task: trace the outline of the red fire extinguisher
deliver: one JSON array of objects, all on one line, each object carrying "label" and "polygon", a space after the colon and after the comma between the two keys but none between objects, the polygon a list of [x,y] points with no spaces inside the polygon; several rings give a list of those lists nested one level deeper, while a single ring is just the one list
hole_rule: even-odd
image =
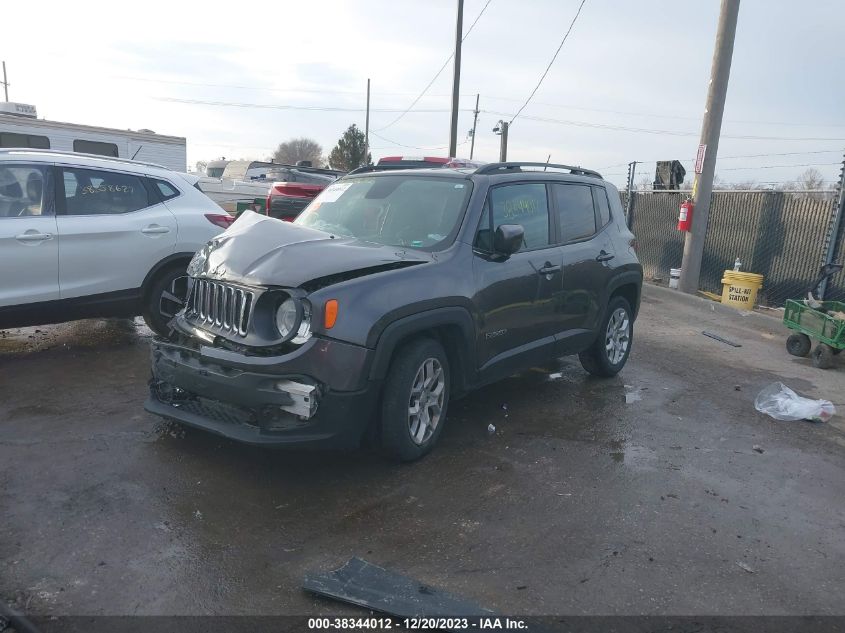
[{"label": "red fire extinguisher", "polygon": [[677,228],[680,231],[690,231],[692,225],[693,203],[689,198],[680,205],[680,210]]}]

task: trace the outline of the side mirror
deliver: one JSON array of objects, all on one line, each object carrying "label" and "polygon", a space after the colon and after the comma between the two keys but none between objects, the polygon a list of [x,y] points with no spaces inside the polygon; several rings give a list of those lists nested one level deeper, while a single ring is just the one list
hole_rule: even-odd
[{"label": "side mirror", "polygon": [[522,225],[514,224],[505,224],[497,227],[494,236],[493,251],[499,254],[510,255],[517,252],[522,247],[524,239],[524,229]]}]

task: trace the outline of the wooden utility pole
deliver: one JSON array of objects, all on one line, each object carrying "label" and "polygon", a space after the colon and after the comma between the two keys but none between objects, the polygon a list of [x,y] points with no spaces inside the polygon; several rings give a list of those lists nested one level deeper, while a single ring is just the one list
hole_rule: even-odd
[{"label": "wooden utility pole", "polygon": [[503,120],[500,125],[500,133],[501,137],[500,148],[500,155],[499,162],[507,162],[507,152],[508,132],[509,122]]},{"label": "wooden utility pole", "polygon": [[711,71],[710,81],[700,140],[703,156],[701,173],[696,175],[692,191],[693,205],[692,229],[685,237],[679,290],[693,295],[698,289],[705,239],[708,227],[710,206],[720,133],[731,66],[740,0],[722,0]]},{"label": "wooden utility pole", "polygon": [[472,131],[471,136],[471,147],[469,159],[473,159],[475,137],[477,126],[477,119],[479,112],[479,100],[480,94],[477,94],[476,99],[476,103],[474,113],[474,118]]},{"label": "wooden utility pole", "polygon": [[463,33],[463,0],[457,0],[457,12],[455,41],[454,62],[450,132],[449,147],[449,157],[455,157],[457,149],[457,133],[458,119],[461,60],[461,49]]},{"label": "wooden utility pole", "polygon": [[368,77],[367,81],[366,104],[365,131],[364,165],[369,164],[368,155],[369,157],[369,126],[370,104],[370,80]]}]

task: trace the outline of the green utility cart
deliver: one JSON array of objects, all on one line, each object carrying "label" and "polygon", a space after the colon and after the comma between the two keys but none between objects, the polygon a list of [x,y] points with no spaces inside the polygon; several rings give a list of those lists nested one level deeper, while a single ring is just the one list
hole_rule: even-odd
[{"label": "green utility cart", "polygon": [[[809,352],[813,363],[816,367],[824,369],[831,367],[835,356],[845,349],[845,303],[834,301],[823,301],[816,309],[803,301],[787,300],[783,321],[786,326],[795,332],[787,338],[786,346],[789,353],[795,356],[806,356]],[[811,353],[812,339],[818,341]]]}]

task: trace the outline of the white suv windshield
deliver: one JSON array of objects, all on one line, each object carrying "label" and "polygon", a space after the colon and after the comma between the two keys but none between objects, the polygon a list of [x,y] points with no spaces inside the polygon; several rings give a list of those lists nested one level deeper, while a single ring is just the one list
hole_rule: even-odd
[{"label": "white suv windshield", "polygon": [[297,218],[294,223],[341,235],[392,246],[401,246],[425,250],[437,250],[453,242],[472,188],[471,181],[462,179],[415,176],[397,175],[354,178],[329,185]]}]

